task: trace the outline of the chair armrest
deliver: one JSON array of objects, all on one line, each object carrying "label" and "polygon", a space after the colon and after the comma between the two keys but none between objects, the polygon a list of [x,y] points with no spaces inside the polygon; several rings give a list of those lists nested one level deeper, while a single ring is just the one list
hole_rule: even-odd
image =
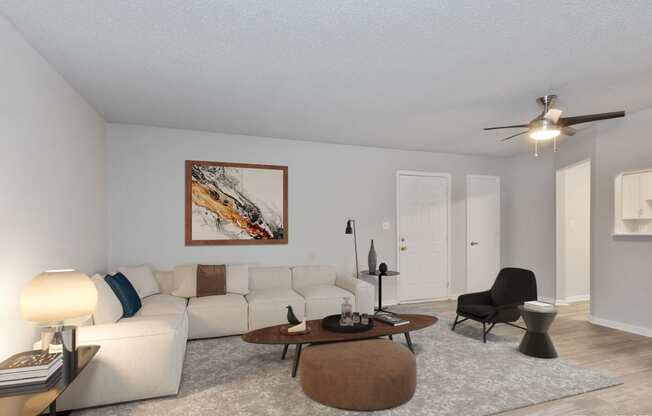
[{"label": "chair armrest", "polygon": [[349,277],[344,277],[338,276],[336,279],[335,285],[354,294],[355,298],[357,311],[361,313],[374,314],[374,307],[375,287],[367,282],[362,280]]},{"label": "chair armrest", "polygon": [[487,305],[492,305],[492,301],[490,291],[485,291],[479,292],[464,294],[458,297],[458,305],[470,304]]}]

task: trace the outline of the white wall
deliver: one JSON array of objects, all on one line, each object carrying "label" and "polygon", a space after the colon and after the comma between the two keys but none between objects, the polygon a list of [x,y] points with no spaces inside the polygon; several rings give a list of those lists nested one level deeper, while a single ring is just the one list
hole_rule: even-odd
[{"label": "white wall", "polygon": [[[505,159],[500,158],[403,151],[285,140],[139,126],[109,124],[107,132],[107,158],[109,225],[109,267],[115,267],[126,264],[149,263],[158,268],[170,268],[176,264],[187,262],[243,262],[267,265],[328,263],[335,265],[341,273],[352,274],[354,267],[352,238],[344,234],[346,218],[357,219],[360,265],[365,268],[370,239],[374,239],[379,262],[387,262],[390,268],[396,266],[395,208],[396,170],[415,170],[452,173],[452,254],[453,294],[465,290],[466,221],[465,216],[465,177],[467,173],[503,175]],[[185,247],[184,242],[184,162],[189,159],[289,165],[289,244],[277,246],[225,246]],[[382,230],[382,221],[391,222],[391,230]],[[389,282],[384,291],[396,291]]]},{"label": "white wall", "polygon": [[105,124],[95,111],[29,46],[8,21],[0,16],[0,152],[0,275],[0,335],[0,360],[31,345],[36,332],[22,321],[18,306],[20,292],[25,283],[41,271],[52,268],[73,267],[89,273],[105,267],[106,234],[105,229],[104,136]]}]

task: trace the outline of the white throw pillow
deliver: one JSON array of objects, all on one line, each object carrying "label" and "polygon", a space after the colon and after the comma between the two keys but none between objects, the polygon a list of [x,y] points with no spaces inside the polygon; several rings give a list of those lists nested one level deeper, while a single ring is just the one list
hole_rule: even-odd
[{"label": "white throw pillow", "polygon": [[97,274],[92,277],[92,280],[96,287],[98,296],[96,307],[93,317],[94,325],[99,325],[109,323],[116,323],[123,315],[123,309],[119,300],[109,285],[105,281],[103,276]]},{"label": "white throw pillow", "polygon": [[248,265],[226,265],[226,292],[231,293],[245,295],[249,293],[249,269]]},{"label": "white throw pillow", "polygon": [[196,297],[197,287],[196,288],[197,274],[197,264],[191,264],[189,265],[178,265],[174,267],[174,282],[175,288],[172,292],[172,295],[187,298]]},{"label": "white throw pillow", "polygon": [[132,285],[141,299],[151,295],[160,293],[160,289],[156,280],[150,268],[144,264],[140,266],[126,267],[120,267],[119,270],[123,275],[125,275]]}]

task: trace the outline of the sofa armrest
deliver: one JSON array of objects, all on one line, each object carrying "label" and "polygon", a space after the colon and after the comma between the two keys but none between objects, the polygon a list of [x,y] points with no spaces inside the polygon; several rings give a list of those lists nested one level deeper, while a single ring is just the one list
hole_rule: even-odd
[{"label": "sofa armrest", "polygon": [[374,314],[374,307],[375,287],[367,282],[355,278],[338,276],[336,280],[335,285],[354,294],[356,303],[357,311],[361,313]]},{"label": "sofa armrest", "polygon": [[458,297],[458,305],[472,304],[483,305],[492,305],[492,299],[489,291],[485,291],[479,292],[464,294]]},{"label": "sofa armrest", "polygon": [[188,326],[187,315],[159,315],[152,319],[122,320],[116,323],[79,327],[77,331],[78,345],[99,345],[100,349],[97,355],[75,381],[57,401],[57,407],[66,410],[91,407],[176,394],[179,388],[185,353]]}]

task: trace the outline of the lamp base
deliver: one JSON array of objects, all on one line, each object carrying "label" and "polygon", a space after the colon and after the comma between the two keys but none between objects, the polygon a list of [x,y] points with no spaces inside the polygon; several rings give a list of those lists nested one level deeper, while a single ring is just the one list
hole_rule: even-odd
[{"label": "lamp base", "polygon": [[58,352],[62,352],[63,364],[63,376],[69,378],[76,373],[78,364],[77,360],[76,327],[72,326],[60,326],[58,327],[48,328],[41,333],[41,348],[43,351]]}]

